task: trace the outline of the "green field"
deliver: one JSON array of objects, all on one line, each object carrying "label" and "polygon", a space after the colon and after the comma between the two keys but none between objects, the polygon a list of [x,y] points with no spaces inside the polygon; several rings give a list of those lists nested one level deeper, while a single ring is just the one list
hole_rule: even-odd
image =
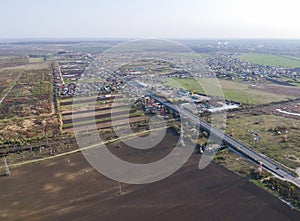
[{"label": "green field", "polygon": [[43,57],[37,57],[35,58],[29,58],[29,63],[41,63],[45,60],[44,59]]},{"label": "green field", "polygon": [[286,56],[273,55],[269,54],[264,54],[250,53],[249,53],[239,56],[239,58],[253,64],[258,64],[271,66],[284,67],[300,67],[300,62],[299,58]]},{"label": "green field", "polygon": [[180,57],[189,58],[208,58],[212,56],[211,54],[207,53],[198,53],[190,51],[192,52],[188,53],[180,53],[176,54]]},{"label": "green field", "polygon": [[[188,91],[194,90],[197,93],[206,94],[209,96],[221,96],[224,94],[225,99],[251,105],[263,104],[283,100],[287,98],[292,98],[288,95],[280,95],[263,91],[251,89],[249,85],[237,82],[225,80],[215,79],[198,79],[198,81],[194,79],[186,79],[172,78],[174,79],[169,78],[169,79],[164,80],[164,85],[177,88],[182,88]],[[204,93],[204,88],[206,89]],[[222,91],[219,90],[222,89]]]}]

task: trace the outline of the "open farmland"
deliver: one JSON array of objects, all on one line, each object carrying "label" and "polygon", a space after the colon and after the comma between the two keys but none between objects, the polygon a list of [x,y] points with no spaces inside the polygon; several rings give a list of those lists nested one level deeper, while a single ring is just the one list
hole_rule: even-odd
[{"label": "open farmland", "polygon": [[157,74],[161,74],[161,75],[170,73],[174,68],[175,65],[167,61],[158,60],[160,61],[152,60],[140,60],[133,63],[128,64],[124,65],[120,68],[120,72],[129,73],[137,75],[144,75]]},{"label": "open farmland", "polygon": [[[250,105],[255,105],[268,103],[273,102],[280,101],[291,98],[296,98],[296,92],[297,88],[289,87],[284,88],[290,88],[295,93],[292,93],[287,90],[281,90],[279,95],[273,92],[277,90],[270,91],[264,90],[262,86],[255,88],[250,85],[233,81],[216,79],[197,79],[197,82],[195,79],[183,78],[185,79],[175,78],[164,79],[164,84],[169,87],[182,88],[188,91],[194,90],[196,93],[205,94],[211,96],[218,96],[219,92],[215,89],[221,87],[223,91],[225,99],[230,101],[234,101]],[[203,84],[208,90],[204,91]]]},{"label": "open farmland", "polygon": [[42,57],[30,57],[29,59],[29,63],[39,63],[44,62],[44,58]]},{"label": "open farmland", "polygon": [[[37,115],[46,114],[51,112],[52,92],[52,76],[49,70],[40,70],[36,71],[16,71],[14,75],[18,78],[13,87],[2,103],[3,103],[3,107],[1,109],[0,115],[2,119],[7,119],[13,117],[20,117],[29,116],[33,114]],[[1,73],[2,75],[6,73]],[[31,79],[35,79],[34,81]]]},{"label": "open farmland", "polygon": [[29,63],[29,61],[28,57],[24,56],[0,56],[0,68],[13,67],[23,65],[25,65]]},{"label": "open farmland", "polygon": [[[98,129],[106,129],[112,126],[111,120],[113,119],[119,125],[125,124],[128,116],[128,111],[125,104],[129,100],[125,98],[112,96],[107,98],[98,98],[94,103],[92,98],[78,98],[76,106],[76,112],[74,112],[72,116],[72,110],[73,100],[69,98],[64,99],[60,100],[60,107],[62,118],[63,123],[62,128],[64,131],[73,134],[73,126],[83,126],[92,124],[95,122]],[[133,106],[129,112],[130,123],[137,123],[146,119],[143,112],[134,107]],[[111,107],[113,102],[118,104],[115,110],[117,116],[113,117],[111,115]],[[77,120],[74,124],[73,118]],[[81,102],[78,105],[78,100]]]},{"label": "open farmland", "polygon": [[4,135],[0,137],[0,143],[25,143],[31,139],[39,137],[41,138],[45,136],[51,136],[57,133],[58,125],[52,102],[53,84],[53,78],[50,69],[26,70],[17,69],[13,70],[5,70],[0,72],[0,79],[4,79],[1,83],[1,88],[3,88],[1,95],[2,102],[0,108],[0,134]]},{"label": "open farmland", "polygon": [[249,54],[244,54],[239,57],[241,59],[253,64],[259,64],[268,66],[283,67],[300,67],[300,62],[299,58],[290,57],[286,56],[273,55],[269,54],[263,54],[251,53],[247,53]]},{"label": "open farmland", "polygon": [[[177,172],[168,178],[152,184],[136,185],[121,184],[105,177],[92,168],[81,154],[74,154],[51,161],[46,161],[40,164],[35,164],[12,170],[13,176],[1,179],[0,200],[5,203],[1,206],[0,220],[9,220],[111,220],[135,220],[198,220],[203,218],[207,220],[270,220],[274,221],[299,220],[299,213],[286,205],[277,198],[224,168],[213,163],[203,170],[197,169],[199,155],[195,154],[187,164]],[[135,150],[125,145],[120,148],[113,147],[109,149],[131,161],[144,160],[151,161],[153,156],[162,156],[172,149],[171,146],[177,142],[177,138],[169,134],[158,146],[150,150]],[[120,184],[122,188],[120,194]]]},{"label": "open farmland", "polygon": [[13,85],[18,78],[19,75],[16,72],[12,71],[6,71],[8,70],[0,72],[0,99],[1,99],[7,94],[9,90]]},{"label": "open farmland", "polygon": [[[280,162],[276,166],[293,170],[298,168],[300,174],[300,151],[299,142],[300,132],[299,87],[282,86],[275,83],[265,84],[266,80],[259,73],[269,69],[273,75],[273,67],[249,70],[250,64],[236,58],[227,57],[226,50],[223,58],[218,57],[223,53],[212,53],[208,51],[204,58],[213,58],[209,64],[217,68],[210,73],[195,75],[208,78],[199,79],[200,85],[186,72],[168,62],[156,60],[139,60],[144,58],[134,53],[134,61],[123,64],[124,53],[103,62],[94,52],[102,51],[109,45],[71,43],[67,45],[59,44],[51,51],[21,54],[29,60],[24,64],[0,67],[0,169],[0,201],[5,202],[0,208],[0,220],[174,220],[270,220],[279,221],[300,219],[300,213],[296,211],[300,206],[300,188],[289,182],[280,180],[264,170],[261,175],[258,169],[259,165],[251,163],[248,158],[237,152],[231,152],[225,143],[209,165],[203,170],[197,169],[204,150],[210,151],[214,139],[208,140],[209,131],[201,131],[197,137],[182,133],[180,129],[181,125],[189,125],[188,121],[168,106],[150,98],[142,88],[158,96],[164,95],[171,100],[182,102],[186,99],[197,104],[205,110],[231,105],[239,108],[229,110],[227,125],[226,133],[247,146]],[[130,163],[147,164],[161,160],[174,150],[183,150],[190,147],[181,143],[180,134],[192,141],[196,147],[192,155],[182,168],[168,178],[151,184],[141,185],[131,185],[109,179],[94,169],[80,153],[84,145],[86,150],[93,150],[91,133],[98,131],[101,145],[95,148],[106,148],[117,157]],[[216,82],[220,84],[227,100],[242,103],[226,102],[221,99],[194,95],[181,96],[176,88],[180,88],[217,97]],[[134,137],[147,137],[151,132],[150,143],[155,143],[156,138],[163,134],[165,128],[166,133],[156,146],[146,149],[134,148],[124,141],[129,140],[141,148],[139,140]],[[224,78],[237,80],[217,80],[209,78],[225,70],[233,70],[234,66],[242,73],[248,73],[244,78]],[[209,123],[212,116],[221,116],[216,112],[198,112],[200,116]],[[191,53],[185,53],[183,61],[195,58],[199,55]],[[74,134],[74,128],[82,137],[82,144]],[[122,65],[120,69],[114,70],[115,63]],[[261,138],[254,144],[254,136]],[[272,195],[258,187],[266,188]],[[43,46],[39,45],[34,50],[39,50]],[[44,63],[43,58],[52,58]],[[229,170],[236,172],[243,176],[238,176]],[[112,117],[112,105],[115,111]],[[129,111],[126,104],[131,104]],[[142,89],[140,95],[138,88]]]}]

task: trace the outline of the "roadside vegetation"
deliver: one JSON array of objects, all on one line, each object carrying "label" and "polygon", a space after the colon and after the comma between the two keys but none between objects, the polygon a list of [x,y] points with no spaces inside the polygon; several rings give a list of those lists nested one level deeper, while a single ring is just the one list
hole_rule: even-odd
[{"label": "roadside vegetation", "polygon": [[281,180],[264,171],[260,174],[258,170],[258,166],[250,163],[250,162],[226,149],[218,152],[214,159],[215,162],[223,166],[237,174],[248,179],[253,183],[263,189],[264,189],[287,203],[291,206],[295,208],[300,211],[300,188],[290,183]]},{"label": "roadside vegetation", "polygon": [[[227,126],[226,133],[231,135],[238,140],[257,151],[289,167],[293,170],[300,167],[300,149],[299,145],[300,125],[300,121],[298,120],[281,116],[262,114],[258,115],[254,113],[250,114],[237,113],[235,114],[230,114],[227,118]],[[259,140],[254,141],[254,137],[259,137]]]}]

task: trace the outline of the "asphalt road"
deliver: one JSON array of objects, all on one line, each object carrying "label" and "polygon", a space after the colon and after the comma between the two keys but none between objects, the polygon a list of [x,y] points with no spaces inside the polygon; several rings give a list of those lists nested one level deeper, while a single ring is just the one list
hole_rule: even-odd
[{"label": "asphalt road", "polygon": [[264,168],[265,169],[275,176],[281,179],[292,183],[300,187],[300,179],[299,179],[291,173],[283,168],[279,163],[264,156],[258,153],[246,146],[237,141],[216,128],[213,127],[208,123],[202,120],[198,117],[194,115],[194,114],[179,107],[169,103],[158,97],[152,94],[148,94],[157,101],[180,113],[180,115],[186,117],[196,124],[200,124],[200,129],[207,131],[212,135],[212,134],[223,140],[223,142],[229,145],[233,149],[239,152],[245,157],[258,164],[262,163]]},{"label": "asphalt road", "polygon": [[188,117],[187,118],[198,126],[199,123],[201,131],[202,130],[208,131],[211,135],[214,135],[219,138],[222,139],[224,143],[228,144],[229,147],[242,154],[246,158],[259,165],[261,163],[263,164],[263,168],[268,171],[275,176],[281,179],[292,183],[300,187],[300,180],[295,175],[288,171],[283,168],[279,163],[274,160],[270,159],[263,155],[258,153],[229,136],[225,134],[221,131],[213,127],[208,123],[202,120],[196,116],[192,113],[183,109],[160,98],[153,94],[153,92],[147,90],[143,85],[136,81],[131,81],[129,84],[137,88],[140,92],[142,94],[150,96],[157,101],[171,109],[180,113],[180,116]]}]

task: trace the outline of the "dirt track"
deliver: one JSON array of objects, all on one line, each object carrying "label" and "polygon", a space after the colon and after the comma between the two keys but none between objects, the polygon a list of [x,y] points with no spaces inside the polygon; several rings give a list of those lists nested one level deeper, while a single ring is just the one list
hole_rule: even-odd
[{"label": "dirt track", "polygon": [[[212,163],[204,170],[197,170],[197,164],[200,156],[195,154],[185,166],[169,178],[153,184],[141,185],[128,185],[122,184],[122,189],[125,193],[120,196],[118,183],[101,175],[91,168],[81,154],[75,154],[51,161],[47,161],[40,164],[27,166],[23,168],[13,169],[11,177],[0,177],[0,206],[0,220],[45,220],[160,220],[266,220],[279,221],[300,219],[300,213],[291,209],[279,200],[240,177],[232,173],[224,168]],[[125,146],[119,149],[112,147],[112,152],[124,157],[124,159],[138,162],[144,159],[151,161],[163,156],[171,150],[171,146],[177,142],[177,138],[173,135],[168,135],[160,145],[152,150],[141,150],[137,151]]]}]

